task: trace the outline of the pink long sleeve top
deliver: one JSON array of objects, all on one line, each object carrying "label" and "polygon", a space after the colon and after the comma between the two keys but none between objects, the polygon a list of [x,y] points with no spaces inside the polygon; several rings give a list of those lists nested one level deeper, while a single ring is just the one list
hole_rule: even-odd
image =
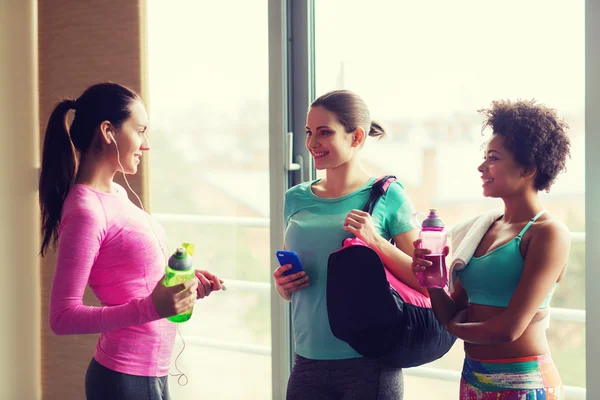
[{"label": "pink long sleeve top", "polygon": [[[164,273],[165,257],[161,248],[167,251],[164,229],[153,218],[133,204],[122,187],[118,186],[118,192],[114,194],[100,192],[83,185],[75,184],[70,190],[63,206],[59,234],[56,270],[52,285],[49,316],[51,328],[57,335],[101,333],[94,355],[99,363],[112,370],[138,376],[164,376],[168,374],[176,330],[175,324],[159,317],[150,296],[154,288]],[[101,307],[84,305],[82,299],[87,283],[101,303]]]}]

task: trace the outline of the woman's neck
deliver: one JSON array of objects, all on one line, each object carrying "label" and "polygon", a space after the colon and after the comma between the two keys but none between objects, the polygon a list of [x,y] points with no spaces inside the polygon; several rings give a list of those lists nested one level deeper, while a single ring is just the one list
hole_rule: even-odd
[{"label": "woman's neck", "polygon": [[102,192],[111,193],[115,192],[113,181],[116,171],[103,160],[99,157],[92,154],[86,154],[81,157],[75,181],[75,183],[85,185]]},{"label": "woman's neck", "polygon": [[504,216],[503,218],[505,222],[510,223],[514,222],[517,223],[525,221],[530,219],[540,211],[542,210],[542,206],[539,200],[538,191],[528,191],[523,194],[508,198],[503,198],[504,204]]},{"label": "woman's neck", "polygon": [[349,162],[332,169],[327,169],[325,178],[321,182],[321,187],[324,193],[329,197],[339,197],[357,190],[365,184],[371,176],[366,172],[360,163],[356,162]]}]

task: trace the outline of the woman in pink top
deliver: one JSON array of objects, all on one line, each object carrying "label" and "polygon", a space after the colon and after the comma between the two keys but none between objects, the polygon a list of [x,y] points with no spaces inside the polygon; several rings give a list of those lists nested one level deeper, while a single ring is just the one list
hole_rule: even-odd
[{"label": "woman in pink top", "polygon": [[[138,95],[129,89],[115,83],[101,83],[88,88],[78,99],[61,101],[52,112],[45,134],[39,192],[42,215],[42,256],[52,244],[57,247],[57,264],[52,286],[49,315],[51,329],[58,335],[102,333],[86,375],[86,399],[169,399],[167,379],[176,329],[175,325],[164,318],[189,310],[196,300],[222,288],[220,280],[206,271],[197,271],[195,280],[172,287],[165,287],[162,278],[168,254],[164,230],[152,217],[129,200],[125,190],[113,181],[115,173],[136,174],[143,152],[149,150],[147,134],[148,117],[144,106]],[[83,305],[82,296],[88,284],[102,304],[99,308]],[[73,122],[67,127],[66,117],[69,110],[76,110]]]}]

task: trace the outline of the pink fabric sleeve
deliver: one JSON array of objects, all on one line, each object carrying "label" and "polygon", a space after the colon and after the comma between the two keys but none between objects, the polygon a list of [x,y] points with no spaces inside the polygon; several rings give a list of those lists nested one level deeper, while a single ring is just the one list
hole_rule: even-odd
[{"label": "pink fabric sleeve", "polygon": [[106,220],[103,209],[99,212],[86,208],[74,208],[64,215],[60,227],[56,270],[51,288],[49,320],[51,329],[58,335],[99,333],[115,330],[134,325],[138,325],[160,319],[153,304],[150,296],[133,300],[121,305],[100,307],[83,305],[82,299],[92,267],[99,253],[100,247],[107,231]]}]

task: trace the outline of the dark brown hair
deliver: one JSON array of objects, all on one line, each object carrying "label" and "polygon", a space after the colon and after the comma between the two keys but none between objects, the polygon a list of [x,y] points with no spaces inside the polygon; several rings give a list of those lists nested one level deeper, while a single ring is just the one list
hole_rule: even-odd
[{"label": "dark brown hair", "polygon": [[347,90],[335,90],[327,93],[314,100],[310,107],[322,107],[335,114],[338,120],[344,127],[346,133],[352,133],[359,127],[363,128],[368,135],[374,137],[383,137],[386,133],[383,127],[378,123],[371,120],[369,111],[363,99],[354,92]]},{"label": "dark brown hair", "polygon": [[[39,200],[41,211],[41,229],[43,238],[40,252],[43,257],[49,245],[56,242],[63,204],[70,188],[74,181],[77,172],[78,156],[88,151],[93,141],[97,129],[102,122],[109,121],[117,128],[131,116],[131,103],[140,99],[138,95],[130,89],[115,83],[100,83],[90,87],[76,100],[63,100],[56,105],[49,119],[45,134],[42,156],[42,161],[39,185]],[[67,126],[67,115],[70,110],[75,110],[75,115],[70,127]]]},{"label": "dark brown hair", "polygon": [[570,140],[566,133],[568,126],[566,122],[558,118],[556,111],[538,103],[534,100],[518,100],[514,102],[507,100],[493,101],[490,108],[477,110],[486,117],[482,127],[482,131],[489,126],[495,134],[501,135],[504,139],[504,144],[515,156],[516,161],[523,166],[535,166],[537,170],[537,175],[535,179],[535,187],[538,191],[542,190],[549,191],[558,174],[566,170],[566,160],[570,155]]}]

